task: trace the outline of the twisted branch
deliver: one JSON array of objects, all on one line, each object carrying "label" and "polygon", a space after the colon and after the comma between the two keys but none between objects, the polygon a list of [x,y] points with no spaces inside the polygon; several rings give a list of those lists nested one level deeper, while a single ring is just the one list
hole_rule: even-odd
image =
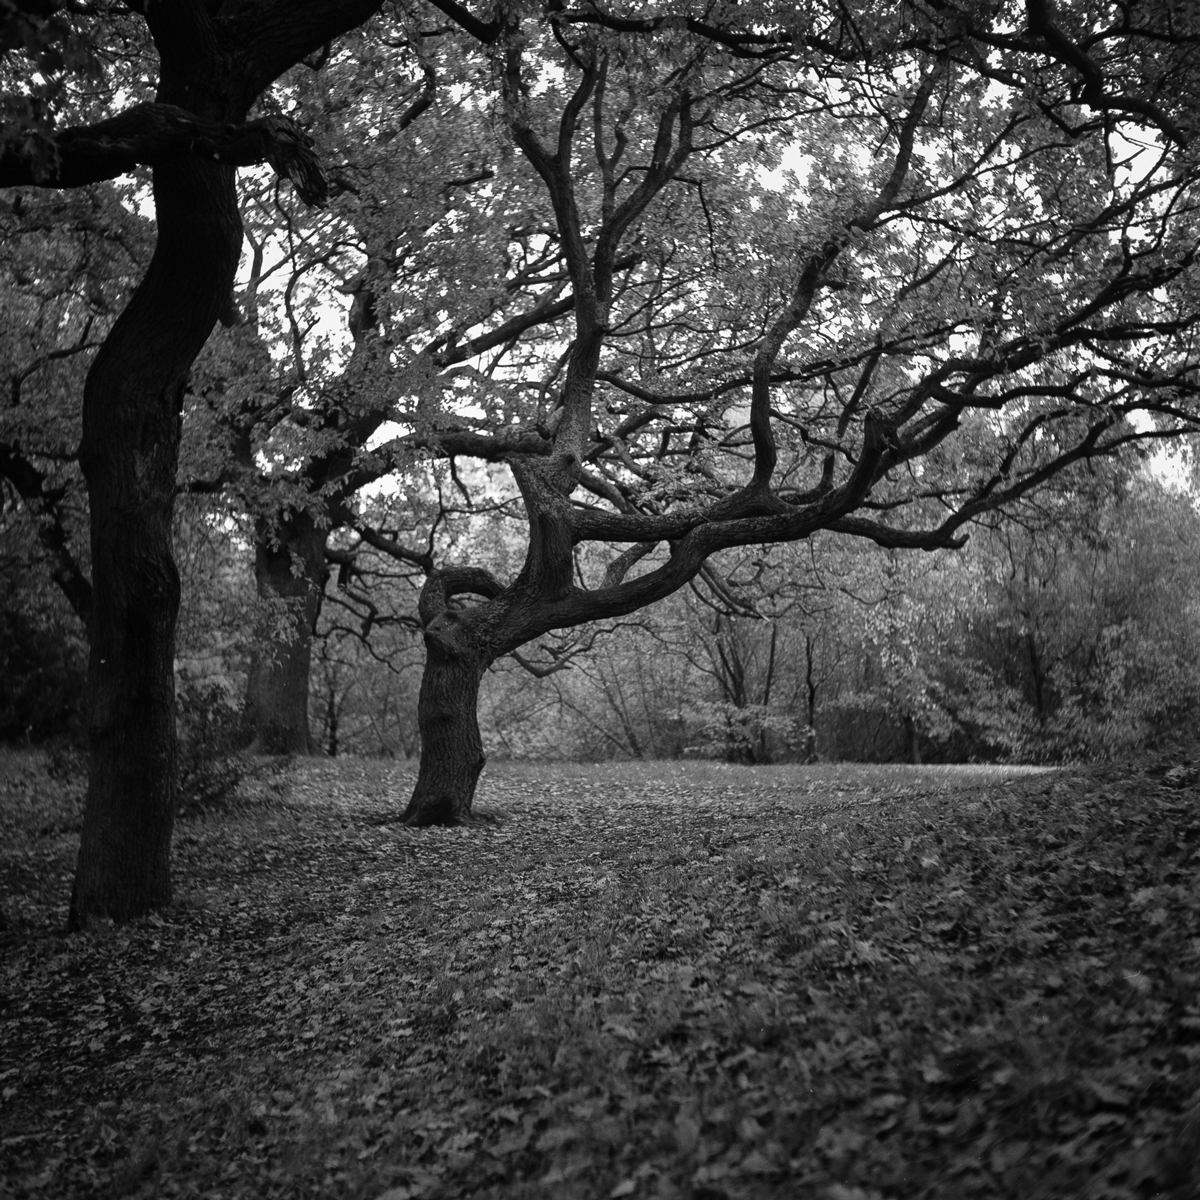
[{"label": "twisted branch", "polygon": [[303,202],[316,207],[325,203],[329,186],[308,135],[288,117],[271,116],[240,124],[226,124],[202,119],[175,105],[143,102],[96,124],[59,131],[50,141],[51,154],[30,154],[28,147],[18,144],[5,146],[0,156],[0,187],[31,185],[48,188],[77,187],[114,178],[134,169],[184,157],[206,158],[235,167],[269,163],[279,174],[291,180]]}]

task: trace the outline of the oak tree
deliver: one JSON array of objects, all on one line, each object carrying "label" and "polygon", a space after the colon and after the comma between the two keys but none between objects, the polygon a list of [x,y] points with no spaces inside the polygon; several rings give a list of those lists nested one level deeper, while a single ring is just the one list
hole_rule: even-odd
[{"label": "oak tree", "polygon": [[[472,504],[466,484],[458,477],[449,506],[425,466],[403,447],[379,445],[381,429],[397,415],[398,400],[431,378],[465,370],[483,354],[503,356],[524,332],[569,311],[569,300],[544,294],[558,255],[540,251],[541,231],[528,221],[534,178],[504,147],[474,89],[475,64],[462,58],[459,46],[399,12],[358,33],[287,82],[288,110],[314,135],[330,177],[330,201],[320,212],[297,210],[268,177],[244,187],[251,259],[238,295],[237,323],[213,339],[194,376],[187,416],[200,451],[188,464],[189,490],[223,489],[252,515],[261,616],[248,686],[248,718],[258,749],[302,754],[313,746],[308,725],[309,676],[316,619],[327,597],[336,604],[346,597],[345,583],[371,573],[362,560],[385,555],[414,575],[430,570],[429,529],[447,523],[456,504]],[[404,496],[399,519],[378,522],[360,493],[386,476],[392,496]],[[358,591],[363,629],[374,627],[378,609]],[[465,340],[458,332],[482,322],[485,326]],[[331,316],[340,307],[346,328]]]},{"label": "oak tree", "polygon": [[[216,0],[181,0],[177,3],[131,3],[128,13],[75,14],[93,47],[101,44],[113,21],[134,22],[148,37],[158,61],[154,96],[74,124],[70,114],[31,138],[6,138],[0,146],[0,187],[74,188],[117,177],[138,166],[150,166],[157,230],[154,252],[144,276],[94,358],[84,387],[80,461],[88,490],[92,571],[88,716],[89,786],[70,912],[72,928],[102,918],[123,921],[168,903],[176,753],[173,667],[179,584],[170,544],[183,393],[193,361],[228,304],[243,242],[234,181],[236,166],[267,162],[291,179],[305,200],[319,202],[326,184],[303,132],[280,115],[250,116],[258,99],[287,69],[374,14],[379,0],[231,3]],[[7,79],[20,96],[15,70]]]},{"label": "oak tree", "polygon": [[[447,456],[479,453],[509,466],[527,512],[525,561],[505,579],[473,563],[441,566],[428,576],[418,605],[428,655],[420,698],[421,770],[404,819],[413,824],[465,822],[484,757],[474,711],[481,678],[492,662],[548,631],[632,613],[685,585],[723,548],[804,539],[822,530],[904,550],[960,545],[972,520],[1027,495],[1076,462],[1197,429],[1197,290],[1196,19],[1169,5],[1104,12],[1085,4],[896,6],[866,2],[635,14],[601,5],[516,8],[478,14],[451,0],[432,1],[473,40],[494,81],[494,111],[544,188],[541,212],[571,282],[571,311],[556,340],[538,332],[542,369],[524,412],[501,408],[487,382],[423,429],[414,418],[407,439]],[[580,546],[614,547],[604,571],[581,572]],[[626,251],[639,261],[626,278],[614,268]]]}]

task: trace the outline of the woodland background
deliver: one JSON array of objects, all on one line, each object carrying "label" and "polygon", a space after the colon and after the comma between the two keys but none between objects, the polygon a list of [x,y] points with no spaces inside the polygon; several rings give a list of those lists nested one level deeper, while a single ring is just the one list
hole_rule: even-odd
[{"label": "woodland background", "polygon": [[[540,679],[513,662],[499,664],[485,683],[479,716],[489,757],[554,760],[704,757],[747,763],[829,760],[1058,762],[1111,758],[1164,743],[1190,729],[1200,698],[1200,606],[1195,587],[1200,521],[1189,489],[1140,464],[1086,472],[1015,520],[977,531],[965,550],[914,556],[816,538],[808,545],[729,560],[729,574],[756,578],[757,606],[752,614],[695,588],[629,621],[578,631],[570,668]],[[372,587],[330,579],[316,628],[310,702],[314,747],[323,753],[410,758],[417,754],[416,701],[423,652],[414,615],[417,581],[381,559],[367,567]],[[184,588],[179,660],[180,727],[185,742],[219,755],[244,745],[241,718],[255,626],[252,550],[235,514],[185,499],[176,526]],[[84,630],[51,581],[26,512],[11,504],[6,513],[0,695],[4,739],[18,745],[79,737],[86,658]],[[480,545],[503,554],[505,517],[499,512]],[[365,604],[375,611],[367,639],[359,613]]]},{"label": "woodland background", "polygon": [[[1190,427],[1191,281],[1188,126],[1170,115],[1187,94],[1189,26],[1173,11],[1153,12],[1171,33],[1138,68],[1161,105],[1114,90],[1106,102],[1127,121],[1119,135],[1078,109],[1074,59],[1033,18],[1013,57],[1052,53],[1036,121],[999,91],[977,94],[979,130],[939,92],[912,187],[950,171],[966,205],[930,215],[959,225],[942,243],[918,224],[882,227],[827,278],[819,310],[838,332],[845,360],[825,361],[817,309],[778,368],[780,487],[818,467],[827,409],[852,430],[859,393],[902,383],[928,346],[950,353],[1003,336],[1032,358],[1002,416],[986,396],[949,441],[892,474],[869,514],[888,538],[959,508],[975,511],[965,549],[916,554],[829,532],[789,545],[721,551],[675,596],[642,612],[549,635],[494,664],[484,683],[479,715],[489,756],[554,759],[706,756],[747,763],[822,759],[1059,762],[1120,756],[1188,728],[1200,697],[1197,526]],[[521,568],[528,518],[504,457],[545,426],[571,343],[571,235],[513,140],[528,142],[474,39],[499,36],[456,5],[390,9],[296,67],[261,109],[300,122],[325,164],[325,207],[306,207],[268,167],[243,168],[238,184],[246,240],[234,290],[185,387],[172,540],[183,582],[174,669],[184,747],[416,756],[417,694],[424,655],[416,598],[427,578],[454,563],[507,580]],[[905,18],[866,8],[887,64],[849,49],[746,49],[709,61],[705,33],[571,27],[584,41],[519,42],[545,128],[591,95],[596,145],[575,147],[581,188],[612,188],[614,164],[649,156],[695,84],[711,86],[710,147],[687,158],[683,124],[675,157],[689,163],[640,221],[617,270],[622,327],[600,377],[593,487],[630,511],[660,516],[735,487],[752,448],[739,375],[812,242],[879,173],[856,144],[882,97],[903,112],[897,81],[929,47],[906,36]],[[0,738],[19,745],[81,732],[92,594],[87,501],[77,461],[85,374],[149,262],[156,238],[146,169],[69,191],[10,188],[0,209],[0,371],[7,382],[0,408]],[[143,17],[116,5],[71,15],[11,4],[3,36],[43,73],[9,79],[14,155],[48,156],[47,114],[100,115],[148,91],[157,65]],[[1070,268],[1115,322],[1092,332],[1063,310],[1064,256],[1078,249],[1075,227],[1102,235]],[[1107,161],[1076,153],[1070,183],[1039,166],[1073,119],[1079,145],[1102,142]],[[956,156],[958,137],[1012,138],[1015,158],[992,169]],[[603,571],[612,546],[583,540],[572,553],[579,580]],[[869,347],[895,322],[894,368]],[[1132,257],[1103,287],[1117,240]],[[851,36],[846,13],[829,15],[828,36]],[[952,36],[996,40],[983,19]],[[727,377],[704,403],[686,389]],[[1162,188],[1177,189],[1177,209],[1156,207]],[[653,75],[650,48],[670,46]],[[914,300],[942,272],[954,279]],[[1105,359],[1128,341],[1129,363]]]},{"label": "woodland background", "polygon": [[1193,437],[1200,426],[1200,17],[1175,0],[661,4],[340,0],[0,1],[0,951],[0,1190],[15,1197],[600,1198],[1194,1200],[1200,1168],[1200,831],[1194,734],[1200,707],[1200,535]]}]

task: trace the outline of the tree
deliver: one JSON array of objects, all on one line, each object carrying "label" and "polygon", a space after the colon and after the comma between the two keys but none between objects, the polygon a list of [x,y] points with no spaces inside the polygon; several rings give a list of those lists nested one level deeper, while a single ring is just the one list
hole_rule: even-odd
[{"label": "tree", "polygon": [[[542,294],[547,258],[533,247],[543,235],[527,221],[530,181],[502,151],[459,52],[398,13],[384,39],[362,31],[322,58],[321,69],[293,76],[286,91],[293,112],[318,139],[332,178],[330,205],[315,217],[280,203],[276,185],[268,178],[247,189],[251,267],[239,300],[240,324],[217,337],[197,374],[188,411],[207,450],[190,468],[192,487],[227,487],[254,516],[256,569],[261,615],[247,697],[249,722],[261,750],[304,753],[309,749],[308,698],[313,636],[330,569],[343,575],[362,546],[367,556],[383,548],[418,573],[430,568],[428,552],[410,547],[447,510],[430,496],[424,473],[411,490],[412,458],[377,446],[379,431],[395,413],[396,397],[428,377],[462,368],[487,353],[501,356],[520,333],[570,308]],[[398,525],[373,527],[360,491],[388,475],[409,494],[411,512]],[[331,295],[344,304],[347,332],[339,339],[328,318]],[[331,536],[340,529],[358,535],[338,544],[336,565],[326,558]],[[482,319],[488,328],[465,340],[457,331]],[[473,503],[461,478],[454,488],[458,503]]]},{"label": "tree", "polygon": [[8,551],[0,561],[0,741],[37,741],[60,734],[77,732],[80,715],[78,697],[85,677],[86,647],[70,610],[55,593],[41,563]]},{"label": "tree", "polygon": [[1015,749],[1027,757],[1045,760],[1109,758],[1180,736],[1192,728],[1200,698],[1200,626],[1191,581],[1200,527],[1190,496],[1173,494],[1143,469],[1139,471],[1099,471],[1036,511],[978,538],[973,560],[986,593],[988,619],[973,613],[965,621],[964,653],[1011,695],[1008,720],[1020,734]]},{"label": "tree", "polygon": [[[159,56],[156,97],[86,124],[56,127],[41,143],[9,139],[0,148],[0,186],[77,187],[123,174],[140,164],[151,166],[158,239],[146,273],[91,364],[84,391],[80,461],[88,488],[93,566],[88,718],[89,787],[69,921],[74,929],[100,917],[123,921],[170,902],[169,856],[176,762],[173,661],[179,586],[170,543],[183,393],[190,367],[229,302],[243,238],[234,185],[235,166],[266,161],[291,178],[307,201],[320,201],[326,185],[304,136],[292,123],[276,115],[247,120],[254,102],[284,71],[375,13],[379,0],[236,4],[185,0],[171,4],[131,4]],[[87,26],[87,37],[101,39],[107,33],[103,15]]]},{"label": "tree", "polygon": [[[479,683],[490,663],[548,631],[632,613],[684,586],[722,548],[798,540],[823,530],[903,550],[956,546],[971,521],[1031,493],[1072,464],[1196,429],[1197,358],[1190,334],[1200,315],[1196,283],[1195,20],[1156,5],[1138,20],[1102,26],[1084,5],[1031,4],[1019,18],[992,6],[893,9],[873,3],[813,5],[783,21],[761,6],[745,18],[630,16],[596,6],[478,17],[450,0],[433,3],[482,47],[497,81],[494,103],[518,149],[543,183],[547,227],[571,280],[571,327],[542,345],[544,407],[441,420],[433,430],[414,421],[408,440],[449,456],[472,452],[509,465],[527,513],[527,549],[519,572],[505,580],[476,565],[447,565],[430,572],[418,606],[428,655],[419,704],[423,757],[405,821],[420,824],[466,821],[484,758],[475,713]],[[587,542],[618,546],[604,572],[580,578],[576,550]],[[801,170],[783,190],[770,183],[785,149]],[[624,248],[635,250],[639,266],[623,280],[614,268]],[[488,409],[484,386],[470,400]]]},{"label": "tree", "polygon": [[812,746],[812,730],[805,725],[798,648],[800,625],[808,614],[812,581],[794,555],[761,547],[755,554],[725,555],[710,564],[684,593],[683,626],[678,635],[682,650],[706,686],[691,698],[692,717],[700,722],[690,739],[691,753],[709,745],[729,762],[772,763],[780,754],[791,757]]},{"label": "tree", "polygon": [[512,757],[609,759],[614,758],[668,759],[682,757],[688,749],[689,720],[696,690],[705,684],[687,657],[679,611],[664,605],[649,619],[579,629],[585,649],[568,671],[554,672],[549,689],[522,672],[499,664],[484,682],[481,709],[485,750],[490,740],[501,754]]},{"label": "tree", "polygon": [[3,483],[6,515],[29,525],[51,575],[86,630],[92,602],[86,541],[86,501],[76,453],[80,431],[77,399],[90,361],[149,258],[149,223],[128,210],[123,190],[102,183],[66,196],[17,194],[0,214],[0,269],[6,278],[0,305],[3,316],[0,355],[4,387],[0,403],[0,479]]}]

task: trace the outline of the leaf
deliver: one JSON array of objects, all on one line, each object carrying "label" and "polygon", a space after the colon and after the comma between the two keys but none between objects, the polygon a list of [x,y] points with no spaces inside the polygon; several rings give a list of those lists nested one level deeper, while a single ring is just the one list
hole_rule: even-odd
[{"label": "leaf", "polygon": [[533,1136],[527,1131],[514,1131],[501,1137],[486,1147],[488,1153],[500,1158],[519,1153],[527,1147]]},{"label": "leaf", "polygon": [[750,1151],[740,1163],[739,1170],[745,1173],[755,1175],[769,1175],[777,1173],[780,1169],[780,1164],[761,1149],[757,1148]]},{"label": "leaf", "polygon": [[574,1126],[558,1126],[547,1129],[537,1138],[536,1145],[537,1149],[544,1152],[556,1150],[579,1139],[581,1132]]},{"label": "leaf", "polygon": [[639,1039],[636,1033],[627,1025],[617,1021],[609,1020],[601,1025],[602,1032],[612,1033],[621,1038],[632,1043],[637,1043]]},{"label": "leaf", "polygon": [[[113,1164],[155,1160],[159,1190],[184,1177],[195,1188],[269,1193],[282,1155],[315,1192],[349,1170],[363,1195],[482,1192],[550,1174],[550,1190],[603,1194],[632,1179],[640,1190],[763,1187],[780,1176],[821,1196],[832,1173],[845,1180],[931,1177],[1012,1189],[1029,1164],[1065,1161],[1096,1194],[1139,1146],[1186,1146],[1187,1089],[1177,1086],[1194,1047],[1195,1006],[1163,1009],[1160,997],[1189,996],[1199,934],[1169,881],[1180,868],[1170,849],[1191,817],[1143,807],[1154,791],[1126,767],[1049,799],[1039,776],[961,786],[872,807],[829,805],[801,767],[732,770],[701,763],[650,767],[493,764],[483,786],[521,819],[460,835],[416,835],[370,821],[388,810],[399,767],[351,760],[301,762],[288,773],[289,809],[242,810],[182,821],[180,876],[193,897],[117,943],[24,934],[6,943],[0,978],[9,996],[0,1085],[10,1090],[5,1153],[19,1179],[49,1171],[47,1189],[67,1196],[112,1179]],[[3,805],[5,868],[31,845],[54,844],[51,873],[69,877],[70,839],[24,832]],[[679,855],[717,815],[737,834],[724,863]],[[1144,886],[1155,892],[1179,919],[1155,927],[1130,917],[1129,893]],[[149,1063],[163,1071],[151,1113],[129,1081]],[[919,856],[934,843],[959,896],[920,869]],[[1043,826],[1066,830],[1056,863],[1037,856]],[[183,1143],[157,1137],[158,1121],[189,1130]],[[96,1021],[107,1021],[102,1051],[85,1053]],[[783,780],[795,781],[793,807],[778,806]],[[44,929],[52,931],[55,896],[47,890]],[[1175,1149],[1151,1157],[1156,1170],[1170,1168]],[[1119,785],[1122,824],[1109,823]],[[41,874],[7,872],[36,888]],[[857,941],[885,952],[868,962]],[[527,970],[503,974],[519,952]],[[69,1064],[70,1092],[55,1081]]]}]

